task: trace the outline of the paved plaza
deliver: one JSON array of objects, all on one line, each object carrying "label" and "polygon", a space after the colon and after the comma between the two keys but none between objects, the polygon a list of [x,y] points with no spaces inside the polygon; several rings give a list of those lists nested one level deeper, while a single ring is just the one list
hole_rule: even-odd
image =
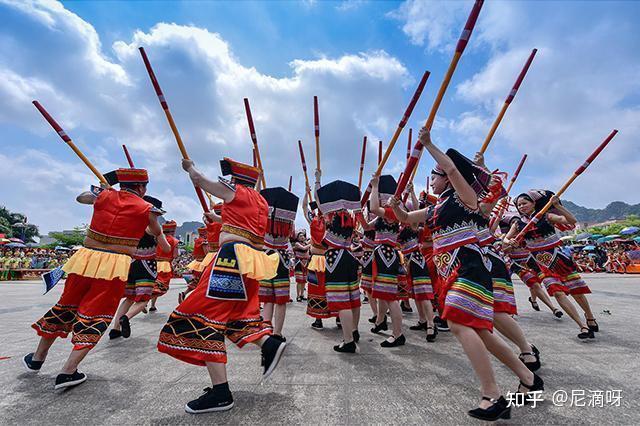
[{"label": "paved plaza", "polygon": [[[169,294],[159,300],[158,312],[133,318],[131,338],[111,342],[105,337],[80,367],[88,376],[88,381],[77,388],[62,392],[53,390],[53,381],[71,347],[69,341],[59,341],[54,345],[44,366],[38,374],[26,373],[20,357],[36,348],[37,336],[30,327],[60,296],[62,285],[43,296],[41,284],[36,282],[0,282],[0,424],[389,424],[477,424],[465,414],[478,401],[478,384],[464,355],[451,333],[441,333],[436,343],[427,343],[422,332],[409,331],[407,327],[417,321],[417,314],[407,314],[404,320],[407,346],[385,350],[378,345],[385,337],[371,334],[366,319],[371,314],[368,305],[364,305],[359,354],[336,354],[331,347],[341,339],[334,321],[326,321],[324,330],[312,329],[303,303],[289,304],[285,329],[288,345],[279,367],[267,381],[261,382],[260,352],[254,347],[242,349],[230,348],[229,380],[236,407],[228,413],[189,415],[183,411],[184,403],[197,396],[209,384],[206,369],[185,364],[158,352],[155,347],[159,332],[184,285],[175,279]],[[566,316],[558,321],[543,305],[541,312],[534,312],[527,301],[528,291],[521,282],[515,283],[520,314],[518,319],[528,337],[541,350],[543,366],[539,372],[546,382],[545,401],[536,408],[513,409],[510,424],[640,424],[640,355],[640,277],[592,274],[585,276],[593,291],[590,300],[601,330],[593,341],[578,341],[578,329]],[[504,368],[494,363],[499,384],[504,393],[517,389],[517,379]],[[573,392],[575,405],[595,403],[596,407],[556,405],[550,400],[555,391]],[[620,406],[610,406],[616,394],[608,391],[620,391]],[[599,402],[595,391],[603,391],[603,408]],[[583,389],[585,400],[577,398]]]}]

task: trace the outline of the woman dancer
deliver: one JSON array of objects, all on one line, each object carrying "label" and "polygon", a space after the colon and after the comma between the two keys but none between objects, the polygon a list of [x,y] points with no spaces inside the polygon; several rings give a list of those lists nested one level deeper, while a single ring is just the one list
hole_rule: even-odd
[{"label": "woman dancer", "polygon": [[297,302],[306,301],[305,292],[307,281],[307,268],[310,257],[309,251],[311,246],[308,242],[305,229],[296,232],[296,238],[293,244],[293,250],[295,258],[295,265],[294,270],[297,292]]},{"label": "woman dancer", "polygon": [[444,300],[443,317],[448,321],[452,331],[462,346],[481,384],[481,401],[478,407],[467,413],[473,417],[490,421],[510,417],[510,408],[505,398],[500,395],[488,354],[489,351],[520,378],[519,393],[544,390],[543,381],[523,364],[500,337],[493,333],[493,299],[492,278],[485,265],[486,259],[478,245],[478,240],[472,215],[478,212],[478,195],[469,181],[475,181],[477,170],[470,175],[463,175],[452,158],[442,152],[432,143],[428,128],[422,128],[418,138],[437,163],[436,169],[432,172],[431,185],[435,193],[439,195],[437,204],[427,210],[419,210],[408,213],[400,208],[400,201],[394,198],[391,203],[395,214],[402,222],[421,223],[427,215],[427,224],[432,228],[435,262],[442,281],[441,296]]},{"label": "woman dancer", "polygon": [[[560,249],[561,243],[556,234],[554,226],[566,227],[575,225],[577,221],[573,215],[565,208],[561,204],[558,198],[550,191],[533,190],[526,193],[520,194],[515,201],[517,209],[521,216],[520,224],[514,223],[504,240],[506,244],[516,245],[515,237],[520,231],[550,199],[553,204],[553,211],[546,213],[524,237],[524,242],[527,248],[531,252],[542,271],[545,279],[543,281],[550,296],[554,296],[562,308],[576,323],[580,328],[579,339],[591,339],[595,337],[594,332],[600,331],[591,309],[586,294],[591,293],[590,289],[577,272],[575,262]],[[567,295],[571,295],[582,309],[585,315],[585,324]]]},{"label": "woman dancer", "polygon": [[395,179],[389,175],[380,176],[374,175],[371,182],[371,213],[379,217],[375,220],[375,242],[376,246],[373,256],[373,286],[372,297],[378,300],[378,314],[375,325],[370,331],[376,334],[388,328],[385,312],[390,311],[393,334],[379,345],[383,347],[394,347],[404,345],[406,341],[402,331],[402,311],[400,305],[400,280],[406,280],[405,273],[401,260],[401,256],[398,250],[398,236],[400,232],[400,224],[390,207],[381,207],[381,204],[386,203],[393,195],[397,186]]}]

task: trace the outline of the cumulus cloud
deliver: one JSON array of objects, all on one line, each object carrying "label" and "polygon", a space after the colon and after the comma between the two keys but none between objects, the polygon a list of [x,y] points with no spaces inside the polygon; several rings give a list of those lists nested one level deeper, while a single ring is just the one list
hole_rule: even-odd
[{"label": "cumulus cloud", "polygon": [[[444,111],[440,117],[446,124],[447,135],[459,146],[470,152],[479,147],[532,48],[537,47],[539,51],[520,90],[495,136],[487,155],[488,162],[511,172],[524,151],[530,156],[517,186],[556,189],[606,136],[615,127],[621,132],[592,167],[565,195],[577,203],[601,207],[614,199],[640,203],[640,192],[629,192],[627,183],[638,178],[638,164],[640,129],[638,124],[640,119],[640,57],[636,54],[640,46],[637,38],[629,37],[633,23],[640,15],[640,9],[630,4],[617,3],[620,8],[601,3],[565,3],[559,8],[557,3],[539,2],[487,2],[484,6],[470,42],[472,49],[482,48],[489,56],[478,65],[476,55],[464,62],[466,67],[479,66],[476,72],[450,89],[456,101],[467,112],[451,117]],[[435,48],[451,43],[454,37],[440,35],[438,22],[455,23],[454,29],[459,31],[472,3],[446,2],[447,7],[426,2],[407,1],[394,14],[402,19],[402,28],[412,42]],[[436,20],[435,30],[428,24]]]},{"label": "cumulus cloud", "polygon": [[[286,186],[290,174],[294,176],[294,189],[302,193],[303,183],[297,153],[297,139],[303,139],[309,165],[313,164],[313,95],[320,99],[321,150],[324,179],[341,178],[355,180],[362,138],[366,131],[372,142],[392,132],[415,82],[405,67],[398,59],[383,51],[356,52],[333,58],[325,57],[293,60],[289,75],[279,78],[262,73],[250,64],[241,63],[223,36],[203,28],[160,22],[148,30],[137,30],[130,38],[115,41],[110,49],[104,47],[92,25],[54,1],[28,2],[3,1],[0,10],[7,24],[0,31],[0,95],[4,100],[0,107],[0,122],[30,132],[43,141],[56,137],[30,104],[31,99],[39,99],[89,157],[103,170],[125,164],[120,145],[127,144],[136,165],[149,168],[152,181],[150,193],[166,198],[167,216],[181,221],[198,219],[200,215],[190,183],[180,168],[177,148],[136,48],[144,46],[156,72],[188,151],[199,167],[212,176],[219,174],[218,160],[225,155],[250,163],[251,146],[242,99],[247,96],[250,100],[268,184]],[[85,172],[81,178],[83,185],[61,186],[57,180],[46,179],[29,190],[39,191],[38,201],[72,204],[74,192],[87,186],[92,180]],[[67,147],[48,144],[48,159],[20,160],[25,172],[29,165],[46,168],[48,161],[57,161],[56,172],[83,169],[68,156],[65,163],[56,154]],[[69,227],[81,221],[82,215],[75,206],[60,221],[45,217],[39,219],[45,230]],[[7,199],[18,209],[32,208],[11,189]],[[5,176],[13,189],[24,185],[16,174]]]}]

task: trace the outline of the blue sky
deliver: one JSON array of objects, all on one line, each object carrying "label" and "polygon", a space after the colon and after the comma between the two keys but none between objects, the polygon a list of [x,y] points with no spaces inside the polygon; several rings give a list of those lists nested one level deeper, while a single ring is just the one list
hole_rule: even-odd
[{"label": "blue sky", "polygon": [[[269,185],[287,185],[289,175],[294,175],[294,191],[302,192],[303,183],[295,142],[302,138],[309,164],[313,164],[312,96],[319,95],[324,181],[339,178],[355,181],[362,135],[370,137],[366,175],[372,172],[378,138],[387,144],[424,69],[433,73],[408,125],[416,130],[426,117],[472,3],[468,1],[344,2],[69,2],[0,0],[0,162],[0,204],[24,213],[45,232],[88,222],[89,211],[73,201],[75,194],[95,181],[29,103],[38,98],[102,171],[125,165],[120,145],[126,143],[137,165],[149,168],[152,181],[149,192],[166,201],[167,217],[181,221],[199,219],[200,213],[186,175],[180,171],[176,146],[150,85],[136,48],[145,45],[187,147],[199,166],[213,176],[218,174],[218,160],[224,155],[250,162],[250,142],[241,98],[250,98]],[[530,154],[515,191],[533,188],[556,189],[614,127],[621,133],[585,175],[567,192],[566,198],[590,207],[602,207],[614,200],[640,203],[640,193],[630,185],[640,179],[640,38],[633,36],[640,21],[640,5],[636,2],[520,2],[488,1],[447,93],[433,131],[434,141],[444,148],[453,146],[471,156],[479,147],[531,48],[540,49],[523,85],[487,152],[488,165],[511,173],[523,153]],[[407,133],[403,134],[385,171],[396,174],[403,168]],[[416,183],[422,187],[433,161],[424,158]]]}]

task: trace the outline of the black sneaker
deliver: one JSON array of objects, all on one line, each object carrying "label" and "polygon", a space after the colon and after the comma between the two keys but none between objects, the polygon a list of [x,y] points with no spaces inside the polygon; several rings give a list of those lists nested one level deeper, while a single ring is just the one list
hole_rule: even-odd
[{"label": "black sneaker", "polygon": [[76,370],[73,374],[60,374],[56,377],[54,389],[70,388],[78,385],[84,382],[87,378],[86,374],[81,373]]},{"label": "black sneaker", "polygon": [[119,321],[121,328],[121,333],[122,337],[127,338],[129,338],[131,334],[131,331],[129,319],[126,315],[123,315],[119,320]]},{"label": "black sneaker", "polygon": [[208,387],[204,389],[204,394],[198,398],[189,402],[185,406],[185,412],[192,414],[198,414],[202,413],[226,411],[231,409],[234,405],[232,394],[229,392],[224,392],[216,391],[213,389]]},{"label": "black sneaker", "polygon": [[321,329],[323,328],[323,324],[322,319],[318,318],[313,322],[311,326],[312,328]]},{"label": "black sneaker", "polygon": [[282,356],[286,343],[283,342],[274,337],[270,336],[265,342],[262,347],[262,364],[264,368],[263,375],[263,380],[270,376],[275,369]]},{"label": "black sneaker", "polygon": [[450,330],[449,326],[447,321],[439,317],[434,317],[434,322],[438,330],[442,332],[449,332]]},{"label": "black sneaker", "polygon": [[341,353],[355,353],[357,348],[356,343],[354,341],[347,343],[343,342],[339,345],[336,345],[333,347],[334,351]]},{"label": "black sneaker", "polygon": [[112,329],[111,329],[109,333],[109,337],[111,340],[122,337],[122,333],[120,330]]},{"label": "black sneaker", "polygon": [[404,345],[406,342],[405,335],[401,335],[397,338],[393,338],[393,341],[386,340],[382,342],[381,342],[380,346],[383,347],[395,347]]},{"label": "black sneaker", "polygon": [[36,372],[40,370],[42,365],[43,365],[44,361],[34,361],[33,359],[34,353],[29,353],[23,357],[23,364],[29,371]]}]

